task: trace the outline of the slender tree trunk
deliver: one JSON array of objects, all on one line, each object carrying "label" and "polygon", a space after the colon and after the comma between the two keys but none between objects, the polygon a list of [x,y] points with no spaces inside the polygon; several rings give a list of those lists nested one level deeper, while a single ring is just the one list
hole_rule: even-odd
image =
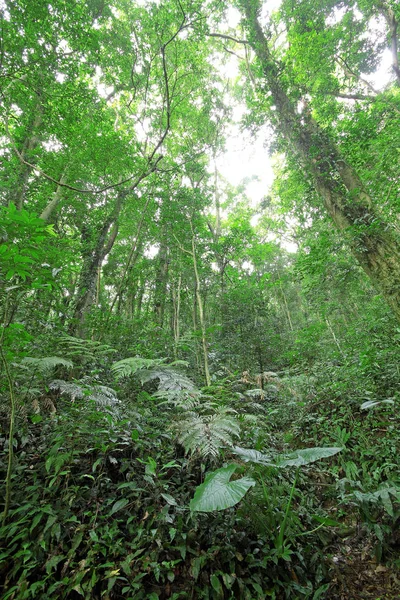
[{"label": "slender tree trunk", "polygon": [[[32,161],[32,152],[38,148],[40,140],[39,132],[43,119],[43,109],[39,100],[33,115],[24,141],[20,150],[20,155],[23,160]],[[11,200],[16,206],[18,210],[23,208],[29,178],[32,168],[21,161],[16,185],[11,195]]]},{"label": "slender tree trunk", "polygon": [[140,318],[142,309],[143,299],[145,288],[145,283],[141,278],[139,285],[139,292],[138,290],[136,305],[134,314],[136,318]]},{"label": "slender tree trunk", "polygon": [[288,321],[290,329],[293,333],[293,329],[294,330],[290,312],[287,300],[286,295],[283,288],[281,278],[279,271],[278,272],[279,284],[280,290],[282,297],[286,314]]},{"label": "slender tree trunk", "polygon": [[310,116],[299,115],[294,104],[286,92],[277,63],[273,60],[266,37],[258,20],[258,2],[253,0],[240,0],[246,16],[250,42],[261,64],[264,76],[276,107],[274,123],[313,178],[315,188],[322,198],[327,211],[338,229],[342,231],[352,252],[377,289],[384,297],[400,321],[400,242],[393,228],[389,223],[385,223],[373,205],[356,172],[341,156],[338,149],[328,136]]},{"label": "slender tree trunk", "polygon": [[178,357],[178,346],[180,338],[180,317],[181,295],[181,289],[182,277],[180,273],[178,277],[178,281],[176,287],[172,291],[173,317],[173,326],[174,348],[174,357],[176,361]]},{"label": "slender tree trunk", "polygon": [[155,282],[154,305],[154,311],[157,324],[161,327],[163,326],[165,309],[166,298],[169,267],[169,251],[165,242],[161,242],[158,258],[158,269],[156,275]]},{"label": "slender tree trunk", "polygon": [[193,329],[195,336],[195,353],[196,367],[199,372],[202,372],[200,359],[199,356],[199,348],[197,338],[198,325],[197,318],[197,298],[196,281],[194,290],[193,299],[192,317],[193,323]]},{"label": "slender tree trunk", "polygon": [[85,228],[82,228],[83,256],[83,264],[78,284],[78,288],[75,303],[73,319],[70,325],[70,333],[83,336],[85,318],[87,314],[92,307],[96,292],[96,287],[99,271],[104,260],[111,250],[114,244],[118,231],[118,220],[122,206],[123,194],[119,194],[113,211],[105,221],[98,234]]},{"label": "slender tree trunk", "polygon": [[[47,222],[54,213],[62,198],[63,194],[63,189],[62,185],[57,185],[55,192],[53,194],[51,199],[46,206],[42,212],[40,218]],[[60,183],[63,184],[66,182],[66,169],[64,169],[60,179]]]},{"label": "slender tree trunk", "polygon": [[334,342],[343,358],[346,359],[345,353],[343,351],[334,331],[331,323],[328,317],[325,317],[325,320],[326,324]]},{"label": "slender tree trunk", "polygon": [[399,52],[398,45],[399,47],[398,32],[398,22],[395,15],[394,10],[384,2],[379,1],[377,4],[378,11],[383,15],[387,23],[389,31],[390,44],[390,48],[392,56],[392,67],[397,79],[397,83],[400,84],[400,75]]},{"label": "slender tree trunk", "polygon": [[190,221],[192,232],[192,253],[196,287],[196,299],[198,308],[202,340],[202,342],[204,373],[207,387],[211,385],[211,379],[209,370],[208,353],[208,347],[204,314],[204,309],[203,300],[201,294],[201,284],[198,270],[196,253],[195,236],[192,222]]}]

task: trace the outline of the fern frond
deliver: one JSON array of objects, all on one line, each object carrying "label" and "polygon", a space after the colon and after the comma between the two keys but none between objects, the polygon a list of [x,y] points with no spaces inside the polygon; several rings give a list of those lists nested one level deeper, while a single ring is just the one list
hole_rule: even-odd
[{"label": "fern frond", "polygon": [[246,391],[245,390],[244,394],[246,397],[255,398],[264,399],[265,395],[265,391],[262,389],[251,389]]},{"label": "fern frond", "polygon": [[202,396],[200,390],[182,390],[178,391],[174,390],[167,391],[161,390],[154,393],[152,397],[164,399],[164,401],[159,403],[159,406],[166,405],[179,411],[190,411],[199,406],[200,400]]},{"label": "fern frond", "polygon": [[111,369],[115,375],[117,379],[119,379],[133,375],[140,371],[144,369],[150,369],[159,365],[163,363],[166,359],[147,359],[139,357],[131,357],[118,361],[112,364]]},{"label": "fern frond", "polygon": [[21,362],[21,366],[24,367],[25,366],[34,371],[37,371],[45,375],[47,374],[59,366],[63,366],[67,368],[73,368],[73,364],[71,360],[66,359],[56,356],[51,356],[49,357],[39,358],[25,357]]},{"label": "fern frond", "polygon": [[150,370],[146,369],[140,373],[140,379],[142,384],[157,379],[159,380],[158,387],[158,392],[178,392],[185,390],[191,392],[197,389],[195,385],[188,377],[172,368],[168,365],[164,366],[160,365]]},{"label": "fern frond", "polygon": [[175,427],[178,433],[178,441],[184,448],[186,453],[198,453],[203,457],[207,457],[216,458],[222,448],[233,446],[233,438],[239,437],[240,431],[240,426],[234,417],[228,416],[226,411],[209,415],[188,414],[184,420],[179,422]]},{"label": "fern frond", "polygon": [[69,396],[72,401],[75,401],[76,398],[80,399],[84,397],[84,389],[79,383],[73,382],[69,382],[62,380],[52,380],[49,385],[49,389],[54,391],[58,391],[60,395],[64,395]]},{"label": "fern frond", "polygon": [[115,353],[116,350],[107,345],[88,339],[82,339],[67,335],[64,335],[60,337],[58,342],[66,356],[79,358],[82,362],[92,362],[109,354]]},{"label": "fern frond", "polygon": [[97,385],[92,387],[90,395],[88,396],[89,400],[93,400],[99,408],[114,407],[119,404],[119,401],[116,394],[115,390],[106,386],[101,385]]}]

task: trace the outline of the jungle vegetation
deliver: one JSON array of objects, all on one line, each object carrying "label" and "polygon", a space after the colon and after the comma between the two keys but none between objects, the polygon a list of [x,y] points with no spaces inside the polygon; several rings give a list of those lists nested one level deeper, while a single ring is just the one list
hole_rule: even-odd
[{"label": "jungle vegetation", "polygon": [[[400,597],[399,359],[400,355],[400,213],[399,176],[400,138],[400,6],[393,0],[0,0],[0,468],[1,472],[0,591],[1,600],[150,599],[390,599]],[[256,200],[250,191],[257,174],[249,171],[239,184],[231,182],[220,165],[232,148],[233,130],[243,136],[243,149],[262,139],[264,148],[257,160],[273,165],[274,177]]]}]

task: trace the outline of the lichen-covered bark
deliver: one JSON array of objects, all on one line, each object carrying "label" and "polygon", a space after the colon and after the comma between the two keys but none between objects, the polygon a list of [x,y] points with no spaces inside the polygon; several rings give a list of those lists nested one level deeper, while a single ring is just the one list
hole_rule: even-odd
[{"label": "lichen-covered bark", "polygon": [[253,0],[242,0],[241,4],[245,14],[250,42],[262,66],[264,76],[276,107],[274,124],[286,139],[291,149],[299,158],[303,166],[312,176],[316,190],[322,198],[327,211],[338,229],[342,231],[352,252],[377,289],[384,297],[400,322],[400,241],[393,227],[384,221],[365,189],[355,170],[341,156],[339,150],[325,132],[311,116],[299,115],[281,80],[277,65],[270,52],[269,46],[258,19],[258,2]]}]

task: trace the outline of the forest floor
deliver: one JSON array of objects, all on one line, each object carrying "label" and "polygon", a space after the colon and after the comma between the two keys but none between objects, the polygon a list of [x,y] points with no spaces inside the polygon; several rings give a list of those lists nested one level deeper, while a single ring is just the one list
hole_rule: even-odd
[{"label": "forest floor", "polygon": [[[197,393],[195,385],[186,376],[158,361],[147,361],[141,375],[146,384],[128,377],[103,382],[118,389],[118,402],[112,388],[83,379],[50,383],[43,401],[36,402],[33,417],[18,419],[10,512],[6,525],[1,528],[0,573],[2,600],[44,599],[49,600],[120,600],[192,599],[224,600],[400,600],[399,548],[398,431],[400,418],[391,405],[383,404],[375,411],[362,412],[355,404],[333,402],[316,389],[310,394],[308,379],[291,377],[260,394],[254,389],[237,392],[231,382],[218,383]],[[243,500],[222,510],[194,513],[192,503],[197,490],[206,484],[205,475],[226,469],[227,464],[235,467],[230,485],[250,476],[252,483]],[[173,403],[159,402],[161,381],[168,387],[169,401],[175,384]],[[3,436],[2,464],[6,466],[7,446]],[[279,466],[279,457],[289,465]],[[116,369],[126,368],[122,360]],[[73,403],[65,395],[73,393]],[[320,454],[310,459],[308,452]]]},{"label": "forest floor", "polygon": [[330,549],[334,554],[332,561],[330,589],[325,599],[329,600],[400,600],[400,570],[392,565],[384,565],[371,558],[373,551],[371,543],[365,539],[365,530],[361,538],[357,535],[347,538],[341,543]]}]

